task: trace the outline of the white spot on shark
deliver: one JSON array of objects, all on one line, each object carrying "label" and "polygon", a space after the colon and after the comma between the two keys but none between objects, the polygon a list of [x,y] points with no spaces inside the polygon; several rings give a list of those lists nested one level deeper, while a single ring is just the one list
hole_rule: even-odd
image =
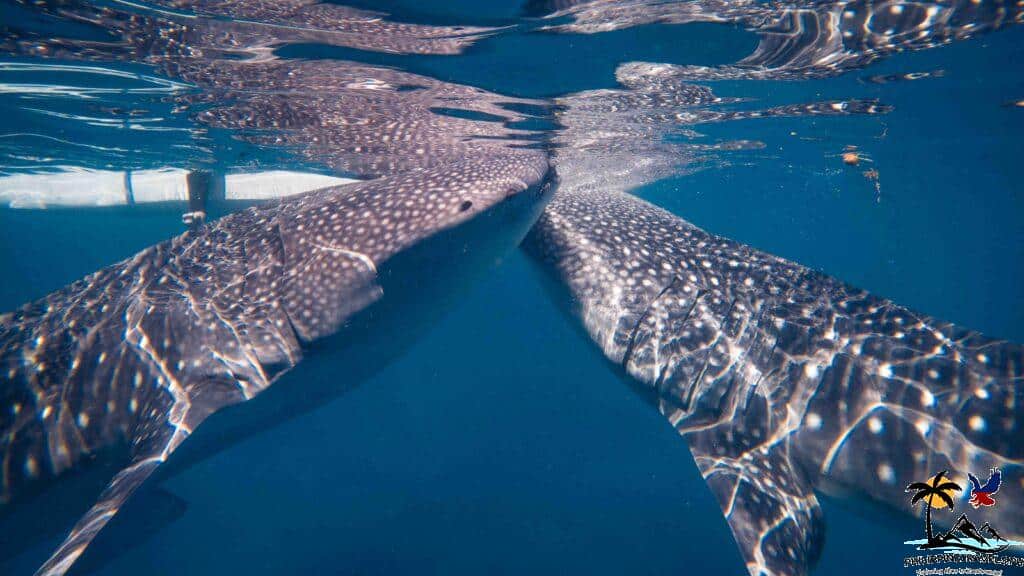
[{"label": "white spot on shark", "polygon": [[925,419],[920,419],[915,423],[915,427],[922,436],[927,435],[930,429],[930,422]]},{"label": "white spot on shark", "polygon": [[819,367],[817,364],[809,363],[804,366],[804,373],[806,377],[810,379],[814,379],[818,377],[819,373]]},{"label": "white spot on shark", "polygon": [[879,434],[883,431],[884,427],[883,422],[878,418],[873,416],[868,419],[868,426],[870,431],[875,434]]},{"label": "white spot on shark", "polygon": [[823,424],[821,416],[818,414],[813,412],[809,412],[806,419],[806,423],[809,428],[813,430],[819,430]]},{"label": "white spot on shark", "polygon": [[880,480],[887,483],[892,483],[895,478],[895,474],[893,469],[891,465],[887,463],[881,463],[877,468],[876,472]]},{"label": "white spot on shark", "polygon": [[24,464],[25,472],[30,478],[34,478],[38,476],[39,470],[38,463],[35,457],[29,454]]},{"label": "white spot on shark", "polygon": [[928,390],[923,390],[921,397],[921,404],[926,407],[933,406],[935,402],[935,395]]}]

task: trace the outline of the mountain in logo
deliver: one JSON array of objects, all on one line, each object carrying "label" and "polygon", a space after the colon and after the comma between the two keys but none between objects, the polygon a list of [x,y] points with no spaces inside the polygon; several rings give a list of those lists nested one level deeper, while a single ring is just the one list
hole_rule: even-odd
[{"label": "mountain in logo", "polygon": [[[961,548],[979,552],[996,553],[1006,549],[1010,544],[1000,536],[996,530],[986,522],[980,529],[967,517],[966,513],[962,513],[952,527],[944,534],[936,539],[935,546],[928,547],[948,547]],[[974,544],[964,543],[965,539],[974,541]]]}]

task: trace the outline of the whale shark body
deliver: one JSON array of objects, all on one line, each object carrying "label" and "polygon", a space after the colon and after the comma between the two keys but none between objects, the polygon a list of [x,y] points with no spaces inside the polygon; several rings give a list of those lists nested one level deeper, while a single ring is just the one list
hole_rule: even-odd
[{"label": "whale shark body", "polygon": [[[3,375],[0,451],[3,455],[2,498],[6,508],[43,495],[71,472],[94,466],[97,457],[124,453],[126,460],[38,574],[63,574],[127,499],[166,462],[180,468],[230,442],[318,405],[354,383],[345,378],[306,387],[291,381],[280,395],[272,390],[277,379],[329,336],[372,346],[360,336],[378,331],[379,325],[398,316],[407,328],[418,310],[430,316],[437,296],[454,287],[455,279],[480,270],[517,244],[538,214],[549,187],[545,154],[533,151],[520,151],[451,166],[320,191],[239,212],[155,246],[0,318],[0,369]],[[238,407],[211,421],[211,434],[184,459],[171,457],[208,417],[234,404]],[[432,305],[416,304],[421,296]],[[359,329],[360,338],[345,335]]]},{"label": "whale shark body", "polygon": [[[709,233],[630,194],[592,184],[576,185],[563,173],[560,189],[526,240],[526,250],[565,288],[566,304],[595,343],[685,439],[738,544],[751,575],[805,575],[820,552],[825,528],[816,494],[857,494],[912,514],[904,486],[945,469],[960,471],[998,469],[1018,479],[1024,471],[1024,445],[1020,428],[1024,406],[1024,348],[919,314],[802,266]],[[1024,533],[1024,522],[1015,509],[996,509],[993,524],[1016,536]],[[1015,500],[1024,496],[1024,485],[1005,486]]]}]

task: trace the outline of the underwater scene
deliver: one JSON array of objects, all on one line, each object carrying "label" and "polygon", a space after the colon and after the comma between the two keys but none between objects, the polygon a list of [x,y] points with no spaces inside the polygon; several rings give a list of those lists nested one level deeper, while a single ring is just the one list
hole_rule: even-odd
[{"label": "underwater scene", "polygon": [[0,575],[409,574],[1024,575],[1024,26],[1024,0],[449,0],[0,0]]}]

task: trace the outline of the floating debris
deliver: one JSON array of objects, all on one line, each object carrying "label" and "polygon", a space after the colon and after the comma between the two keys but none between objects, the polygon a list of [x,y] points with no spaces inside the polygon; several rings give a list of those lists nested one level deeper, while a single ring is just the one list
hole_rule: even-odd
[{"label": "floating debris", "polygon": [[839,155],[841,158],[844,164],[851,166],[857,166],[862,162],[873,162],[873,160],[868,156],[859,151],[857,146],[851,145],[847,145]]},{"label": "floating debris", "polygon": [[[860,151],[856,145],[846,145],[840,153],[826,155],[833,157],[839,157],[846,166],[857,167],[863,162],[874,162],[870,156]],[[875,198],[876,202],[880,202],[881,197],[880,174],[878,170],[872,167],[862,172],[863,177],[869,181],[873,182],[876,194]]]},{"label": "floating debris", "polygon": [[864,177],[868,180],[873,182],[875,188],[876,194],[875,199],[876,203],[880,203],[881,197],[881,190],[880,186],[879,173],[876,168],[870,168],[862,173]]}]

